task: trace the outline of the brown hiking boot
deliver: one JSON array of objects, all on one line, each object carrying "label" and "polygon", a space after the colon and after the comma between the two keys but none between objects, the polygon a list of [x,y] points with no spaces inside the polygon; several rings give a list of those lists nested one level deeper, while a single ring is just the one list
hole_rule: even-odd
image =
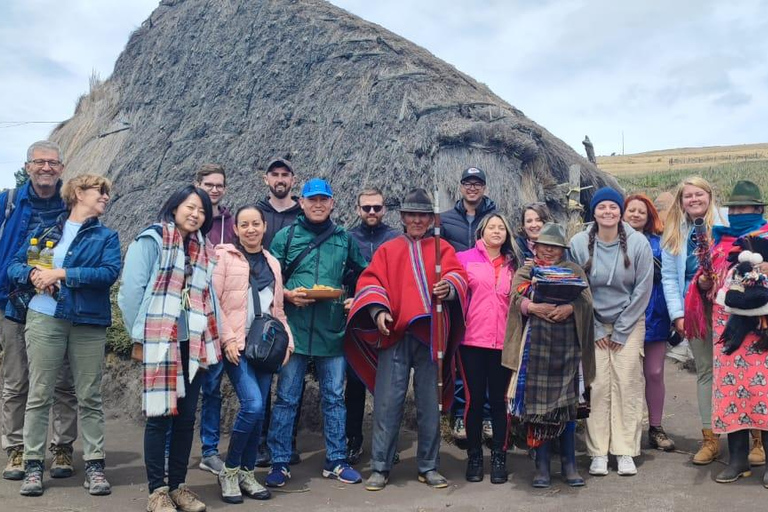
[{"label": "brown hiking boot", "polygon": [[74,472],[73,463],[73,450],[71,445],[55,445],[51,444],[50,450],[53,455],[53,460],[50,469],[50,474],[51,478],[67,478],[72,476]]},{"label": "brown hiking boot", "polygon": [[703,436],[703,440],[700,448],[694,456],[692,460],[693,464],[700,465],[707,465],[714,461],[719,455],[719,435],[713,433],[711,429],[703,429],[702,432]]},{"label": "brown hiking boot", "polygon": [[23,446],[16,446],[8,449],[7,453],[8,455],[8,462],[2,474],[2,478],[9,480],[22,480],[25,475],[23,459]]},{"label": "brown hiking boot", "polygon": [[177,489],[170,492],[170,496],[179,511],[184,512],[203,512],[206,510],[206,506],[203,502],[199,500],[198,496],[190,490],[185,484],[181,484]]},{"label": "brown hiking boot", "polygon": [[169,486],[164,486],[157,489],[151,493],[148,499],[147,512],[176,512],[176,508],[175,504],[169,495]]},{"label": "brown hiking boot", "polygon": [[760,466],[765,465],[766,460],[764,448],[761,436],[761,431],[755,430],[751,430],[752,443],[752,447],[749,453],[748,459],[751,466]]}]

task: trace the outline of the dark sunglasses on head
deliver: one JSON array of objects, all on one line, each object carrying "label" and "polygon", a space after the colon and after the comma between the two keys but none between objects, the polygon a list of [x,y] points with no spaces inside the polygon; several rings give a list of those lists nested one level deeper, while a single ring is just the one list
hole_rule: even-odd
[{"label": "dark sunglasses on head", "polygon": [[383,205],[363,205],[359,207],[365,212],[368,213],[374,212],[378,213],[382,211],[383,207]]}]

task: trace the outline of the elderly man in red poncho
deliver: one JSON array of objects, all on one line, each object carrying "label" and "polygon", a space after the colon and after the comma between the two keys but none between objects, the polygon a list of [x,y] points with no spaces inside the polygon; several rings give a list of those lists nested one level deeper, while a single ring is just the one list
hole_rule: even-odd
[{"label": "elderly man in red poncho", "polygon": [[[433,206],[429,193],[423,189],[414,189],[406,195],[399,211],[406,234],[382,245],[358,280],[356,296],[349,317],[345,347],[348,362],[374,395],[372,458],[372,474],[366,482],[367,490],[380,490],[386,486],[395,452],[411,370],[414,370],[414,388],[418,427],[418,444],[417,457],[419,480],[434,488],[447,488],[447,480],[438,472],[440,435],[437,383],[438,366],[437,362],[438,342],[445,350],[442,380],[444,392],[440,399],[447,411],[453,396],[452,357],[463,333],[463,314],[467,296],[467,276],[449,243],[440,240],[442,278],[436,283],[436,238],[427,235],[434,222]],[[438,341],[434,327],[435,311],[433,297],[442,298],[446,306],[442,313],[444,339]]]}]

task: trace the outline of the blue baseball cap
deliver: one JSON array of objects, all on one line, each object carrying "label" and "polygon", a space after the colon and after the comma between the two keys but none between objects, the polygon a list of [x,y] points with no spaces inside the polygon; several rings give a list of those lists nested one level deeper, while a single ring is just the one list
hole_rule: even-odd
[{"label": "blue baseball cap", "polygon": [[322,195],[331,198],[333,197],[333,193],[331,187],[325,180],[318,178],[313,178],[304,185],[302,191],[302,197],[307,198]]}]

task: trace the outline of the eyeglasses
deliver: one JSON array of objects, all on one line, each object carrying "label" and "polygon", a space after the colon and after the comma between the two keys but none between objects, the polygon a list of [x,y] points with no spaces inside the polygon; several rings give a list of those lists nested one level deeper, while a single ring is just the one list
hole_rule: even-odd
[{"label": "eyeglasses", "polygon": [[100,195],[110,195],[110,190],[105,183],[101,185],[96,185],[89,187],[86,188],[89,189],[94,189],[99,191]]},{"label": "eyeglasses", "polygon": [[35,159],[26,163],[31,163],[38,167],[43,167],[47,164],[52,168],[57,168],[62,166],[62,162],[58,160]]},{"label": "eyeglasses", "polygon": [[469,189],[480,189],[486,186],[485,185],[485,184],[481,182],[473,181],[471,182],[462,182],[461,184],[464,188]]},{"label": "eyeglasses", "polygon": [[226,185],[222,184],[216,184],[202,183],[201,185],[203,189],[210,190],[224,190]]},{"label": "eyeglasses", "polygon": [[376,212],[377,213],[381,212],[384,206],[382,205],[361,205],[360,208],[366,213]]}]

